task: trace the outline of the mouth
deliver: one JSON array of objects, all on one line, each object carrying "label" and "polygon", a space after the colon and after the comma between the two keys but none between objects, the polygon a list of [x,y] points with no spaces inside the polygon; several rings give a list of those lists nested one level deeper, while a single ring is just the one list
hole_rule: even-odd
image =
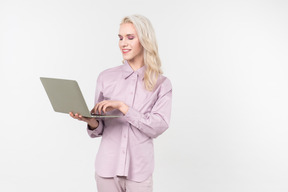
[{"label": "mouth", "polygon": [[122,53],[125,54],[131,51],[131,49],[122,49]]}]

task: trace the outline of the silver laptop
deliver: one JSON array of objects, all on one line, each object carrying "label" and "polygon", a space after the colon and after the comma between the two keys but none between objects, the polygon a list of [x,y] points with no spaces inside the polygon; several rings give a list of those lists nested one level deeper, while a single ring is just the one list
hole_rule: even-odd
[{"label": "silver laptop", "polygon": [[80,114],[84,117],[97,118],[106,118],[121,117],[118,115],[103,115],[91,114],[88,108],[81,91],[77,81],[73,80],[59,79],[54,78],[40,77],[40,79],[48,96],[54,110],[54,111],[63,113],[67,113],[71,112]]}]

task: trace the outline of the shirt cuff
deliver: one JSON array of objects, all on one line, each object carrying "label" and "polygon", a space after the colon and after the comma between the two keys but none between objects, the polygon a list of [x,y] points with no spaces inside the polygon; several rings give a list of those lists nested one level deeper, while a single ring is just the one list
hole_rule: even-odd
[{"label": "shirt cuff", "polygon": [[104,125],[103,127],[103,123],[102,120],[97,121],[99,122],[99,123],[97,128],[93,130],[91,130],[89,125],[87,125],[87,131],[89,136],[93,138],[96,137],[102,136]]},{"label": "shirt cuff", "polygon": [[128,122],[132,125],[139,128],[139,122],[141,121],[138,121],[142,118],[142,114],[138,111],[130,107],[129,108],[126,114],[125,113],[125,117],[127,121]]}]

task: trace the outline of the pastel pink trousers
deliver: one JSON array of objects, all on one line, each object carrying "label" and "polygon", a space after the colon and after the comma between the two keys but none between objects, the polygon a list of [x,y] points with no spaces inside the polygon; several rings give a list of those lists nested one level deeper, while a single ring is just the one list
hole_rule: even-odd
[{"label": "pastel pink trousers", "polygon": [[152,176],[150,177],[146,180],[142,182],[137,182],[128,180],[124,177],[106,178],[101,177],[96,174],[95,173],[95,177],[97,185],[98,192],[152,192],[153,190],[153,183]]}]

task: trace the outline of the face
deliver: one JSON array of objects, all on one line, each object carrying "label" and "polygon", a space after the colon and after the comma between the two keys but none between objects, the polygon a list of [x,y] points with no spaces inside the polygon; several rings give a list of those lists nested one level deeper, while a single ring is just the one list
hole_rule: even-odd
[{"label": "face", "polygon": [[141,45],[136,31],[133,24],[131,23],[124,23],[120,25],[119,34],[119,47],[121,52],[123,56],[123,59],[128,61],[130,65],[131,64],[134,63],[139,62],[143,63],[143,49],[142,45]]}]

